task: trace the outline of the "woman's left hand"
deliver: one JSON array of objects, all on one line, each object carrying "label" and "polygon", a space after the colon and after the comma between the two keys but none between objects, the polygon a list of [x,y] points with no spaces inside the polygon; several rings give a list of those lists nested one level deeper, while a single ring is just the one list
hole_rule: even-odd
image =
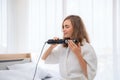
[{"label": "woman's left hand", "polygon": [[87,78],[88,74],[87,76],[87,63],[83,58],[81,54],[81,47],[79,42],[77,46],[72,40],[68,40],[68,45],[73,52],[76,56],[78,59],[84,74]]},{"label": "woman's left hand", "polygon": [[68,40],[68,45],[73,52],[74,53],[76,54],[81,53],[81,47],[79,42],[77,46],[72,40]]}]

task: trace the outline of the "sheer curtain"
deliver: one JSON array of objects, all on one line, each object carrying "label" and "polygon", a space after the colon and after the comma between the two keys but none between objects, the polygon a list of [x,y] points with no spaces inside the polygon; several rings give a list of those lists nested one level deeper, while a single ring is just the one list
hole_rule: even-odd
[{"label": "sheer curtain", "polygon": [[120,75],[119,77],[120,73],[120,35],[119,37],[120,31],[120,0],[113,0],[113,59],[114,65],[113,63],[114,67],[113,66],[114,70],[114,80],[120,80]]},{"label": "sheer curtain", "polygon": [[62,33],[60,32],[62,32],[61,25],[62,27],[61,23],[62,25],[63,14],[62,10],[63,10],[62,4],[62,0],[49,0],[51,1],[47,0],[30,0],[30,9],[29,7],[30,15],[30,28],[29,26],[30,34],[30,41],[31,51],[33,54],[33,56],[37,54],[39,55],[42,47],[45,42],[49,39],[51,39],[56,36],[60,37],[60,38],[62,37]]},{"label": "sheer curtain", "polygon": [[16,53],[29,52],[29,0],[7,0],[7,31],[8,29],[7,34],[7,52],[10,53]]},{"label": "sheer curtain", "polygon": [[7,46],[7,6],[6,2],[8,1],[5,0],[0,0],[0,53],[5,52],[6,52]]},{"label": "sheer curtain", "polygon": [[[29,25],[28,25],[29,23],[28,16],[29,12],[28,14],[29,10],[28,12],[29,8],[28,9],[29,5],[29,0],[0,0],[0,53],[14,53],[25,52],[29,52],[29,35],[28,31],[29,33],[29,27],[28,29]],[[4,49],[3,51],[1,48],[1,47]]]}]

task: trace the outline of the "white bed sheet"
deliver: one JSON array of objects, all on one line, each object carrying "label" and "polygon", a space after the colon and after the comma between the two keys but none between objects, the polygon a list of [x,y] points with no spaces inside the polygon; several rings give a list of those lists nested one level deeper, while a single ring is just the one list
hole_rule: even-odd
[{"label": "white bed sheet", "polygon": [[[0,70],[0,80],[33,80],[33,76],[35,71],[35,64],[33,63],[25,63],[23,64],[17,64],[10,66],[8,66],[8,69],[10,70]],[[54,71],[50,70],[48,71],[47,69],[47,71],[40,67],[38,67],[37,70],[37,72],[34,80],[43,80],[41,79],[48,80],[60,80],[58,75],[60,75]],[[48,76],[51,76],[52,78],[47,79],[43,79]]]},{"label": "white bed sheet", "polygon": [[[19,70],[1,70],[0,73],[0,80],[32,80],[33,74],[25,72],[23,72]],[[36,80],[41,80],[37,75],[35,79]]]}]

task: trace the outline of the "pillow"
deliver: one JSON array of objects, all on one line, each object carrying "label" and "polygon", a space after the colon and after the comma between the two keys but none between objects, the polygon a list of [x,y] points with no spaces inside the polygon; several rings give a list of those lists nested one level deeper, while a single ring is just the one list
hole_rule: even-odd
[{"label": "pillow", "polygon": [[[12,66],[7,66],[9,70],[16,70],[21,71],[28,74],[34,75],[36,66],[36,64],[32,62],[28,62],[30,63],[17,64],[11,65]],[[43,79],[47,77],[52,77],[49,73],[39,66],[37,68],[36,76],[39,76],[40,79]]]},{"label": "pillow", "polygon": [[15,70],[18,69],[16,70],[27,69],[34,68],[36,64],[31,62],[28,63],[18,64],[11,65],[6,67],[11,70]]}]

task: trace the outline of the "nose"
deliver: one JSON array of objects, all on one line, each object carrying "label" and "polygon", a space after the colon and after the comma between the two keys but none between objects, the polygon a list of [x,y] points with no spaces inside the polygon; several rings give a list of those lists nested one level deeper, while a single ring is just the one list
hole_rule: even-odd
[{"label": "nose", "polygon": [[67,29],[63,28],[63,32],[67,31],[65,30]]}]

